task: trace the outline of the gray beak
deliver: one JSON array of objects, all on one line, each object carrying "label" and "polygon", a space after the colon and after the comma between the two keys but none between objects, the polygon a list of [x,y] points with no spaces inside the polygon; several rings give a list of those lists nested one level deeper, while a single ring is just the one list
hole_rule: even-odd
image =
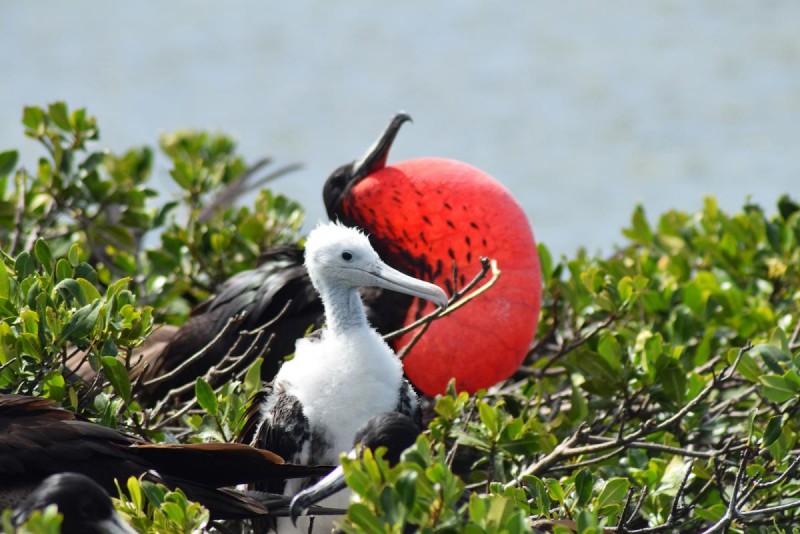
[{"label": "gray beak", "polygon": [[389,151],[403,123],[411,120],[411,116],[403,112],[399,112],[392,119],[376,141],[367,151],[362,157],[353,164],[353,180],[351,185],[353,185],[365,177],[385,167]]},{"label": "gray beak", "polygon": [[380,261],[369,273],[373,279],[371,285],[421,298],[432,302],[442,308],[446,308],[448,302],[448,298],[446,294],[442,289],[435,285],[406,275]]}]

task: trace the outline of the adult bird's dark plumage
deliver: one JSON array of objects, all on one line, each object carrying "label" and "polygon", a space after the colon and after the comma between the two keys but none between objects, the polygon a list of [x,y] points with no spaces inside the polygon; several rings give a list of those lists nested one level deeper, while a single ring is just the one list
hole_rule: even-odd
[{"label": "adult bird's dark plumage", "polygon": [[0,508],[13,507],[50,475],[63,472],[76,472],[88,476],[109,492],[115,492],[114,479],[124,482],[129,476],[138,476],[151,471],[167,486],[180,488],[192,499],[204,504],[215,518],[247,517],[268,513],[264,504],[245,495],[226,489],[230,486],[262,480],[303,476],[319,476],[328,473],[331,468],[285,464],[279,456],[267,450],[261,450],[241,444],[208,443],[179,445],[149,444],[116,431],[88,421],[67,410],[56,407],[52,401],[42,398],[17,395],[0,395]]},{"label": "adult bird's dark plumage", "polygon": [[[250,411],[244,439],[256,446],[276,451],[289,461],[301,464],[337,463],[339,454],[351,448],[356,431],[374,415],[388,411],[399,411],[414,419],[417,425],[421,424],[419,407],[415,393],[403,376],[402,365],[392,350],[369,325],[358,290],[366,286],[375,286],[416,296],[446,307],[447,297],[443,290],[434,285],[407,276],[386,265],[372,248],[366,236],[357,230],[330,222],[313,230],[307,239],[305,263],[313,284],[319,293],[325,310],[326,326],[318,337],[298,339],[294,358],[283,365],[266,393],[254,402]],[[310,481],[299,480],[268,487],[270,492],[295,493]],[[292,525],[280,525],[280,532],[286,531]]]},{"label": "adult bird's dark plumage", "polygon": [[[468,164],[439,158],[421,158],[387,165],[388,152],[402,125],[411,119],[407,114],[397,113],[364,156],[335,170],[324,183],[323,198],[330,219],[366,231],[375,250],[387,263],[402,272],[448,289],[450,294],[483,271],[479,257],[494,258],[503,272],[492,288],[467,306],[433,323],[404,361],[405,371],[417,388],[431,396],[442,391],[453,376],[459,389],[474,391],[491,385],[513,374],[527,353],[536,330],[541,294],[540,270],[536,246],[527,218],[508,190],[491,177]],[[300,261],[301,250],[286,248],[268,253],[261,267],[232,277],[211,299],[200,305],[167,348],[148,360],[142,395],[146,400],[153,401],[178,386],[190,385],[230,351],[235,354],[248,353],[242,364],[262,354],[267,339],[273,338],[261,373],[268,382],[291,351],[296,336],[321,324],[321,308]],[[366,309],[372,325],[383,335],[410,323],[431,310],[431,305],[410,296],[379,290],[365,294]],[[391,341],[393,348],[405,347],[413,333]],[[254,336],[245,332],[258,330],[263,334],[251,350],[246,350]]]},{"label": "adult bird's dark plumage", "polygon": [[135,534],[135,532],[115,511],[108,493],[90,477],[76,473],[59,473],[48,477],[13,510],[12,522],[16,528],[29,519],[32,513],[37,510],[42,511],[50,505],[55,505],[59,513],[63,516],[60,530],[61,534]]},{"label": "adult bird's dark plumage", "polygon": [[[274,376],[285,356],[293,352],[295,340],[303,335],[309,327],[318,327],[323,314],[322,305],[310,282],[303,263],[303,250],[293,245],[279,245],[265,252],[261,258],[261,265],[255,269],[241,272],[224,282],[212,296],[194,309],[190,318],[174,335],[162,351],[145,361],[140,394],[147,399],[160,399],[174,387],[190,383],[220,361],[227,353],[237,356],[247,353],[249,362],[262,354],[269,343],[269,354],[262,366],[262,376],[270,380]],[[203,354],[187,365],[181,365],[201,350]],[[265,328],[273,320],[275,326]]]},{"label": "adult bird's dark plumage", "polygon": [[[384,412],[373,417],[357,431],[354,440],[354,446],[375,450],[379,447],[386,447],[384,458],[392,465],[398,464],[402,452],[414,444],[422,429],[417,421],[404,414],[396,412]],[[320,501],[346,488],[344,473],[340,465],[335,470],[312,486],[303,490],[293,497],[290,507],[290,514],[292,521],[305,514],[310,507]]]}]

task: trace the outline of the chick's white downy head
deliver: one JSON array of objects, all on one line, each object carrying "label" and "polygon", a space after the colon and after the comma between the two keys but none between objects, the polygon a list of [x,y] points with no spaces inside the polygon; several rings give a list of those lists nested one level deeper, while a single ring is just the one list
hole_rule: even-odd
[{"label": "chick's white downy head", "polygon": [[379,287],[423,298],[443,307],[447,305],[447,295],[437,286],[403,274],[384,263],[372,247],[366,235],[356,228],[347,227],[337,222],[318,225],[310,234],[306,242],[305,264],[315,288],[324,296],[325,291],[334,287],[347,289],[370,286]]},{"label": "chick's white downy head", "polygon": [[360,287],[364,285],[369,285],[369,279],[365,274],[374,271],[381,260],[372,247],[366,235],[356,228],[347,227],[337,222],[318,225],[308,236],[305,248],[305,264],[314,285],[320,290],[319,283],[324,280],[329,282],[348,287]]}]

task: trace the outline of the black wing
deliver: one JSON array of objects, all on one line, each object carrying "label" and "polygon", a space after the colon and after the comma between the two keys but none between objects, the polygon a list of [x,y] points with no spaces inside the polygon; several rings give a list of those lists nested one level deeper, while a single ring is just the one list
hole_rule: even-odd
[{"label": "black wing", "polygon": [[[271,337],[268,354],[262,366],[262,379],[268,381],[273,379],[285,356],[294,352],[295,339],[302,337],[310,326],[320,327],[324,309],[303,265],[303,251],[297,247],[280,245],[264,254],[262,264],[255,269],[241,272],[224,282],[213,296],[196,307],[191,317],[176,333],[164,350],[149,361],[144,376],[142,393],[146,399],[153,400],[161,398],[172,388],[194,381],[197,376],[202,376],[228,352],[234,355],[248,354],[247,360],[252,361],[263,353]],[[167,380],[147,387],[147,382],[174,370],[190,357],[205,348],[204,355]],[[247,333],[256,330],[261,333]]]},{"label": "black wing", "polygon": [[128,477],[154,471],[158,473],[163,483],[170,487],[181,487],[190,499],[199,501],[207,507],[215,518],[246,517],[267,512],[263,507],[248,497],[218,488],[257,480],[274,479],[282,481],[289,477],[324,475],[329,469],[284,464],[274,453],[239,444],[213,443],[187,444],[148,444],[112,429],[84,420],[74,413],[57,407],[48,399],[17,395],[0,395],[0,508],[13,507],[49,475],[64,472],[80,473],[89,477],[110,493],[116,493],[115,478],[123,484]]}]

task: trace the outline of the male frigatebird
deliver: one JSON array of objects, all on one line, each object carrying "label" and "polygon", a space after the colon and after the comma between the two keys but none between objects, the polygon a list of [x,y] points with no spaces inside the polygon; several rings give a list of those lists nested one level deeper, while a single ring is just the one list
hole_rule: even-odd
[{"label": "male frigatebird", "polygon": [[[473,302],[433,324],[404,361],[405,371],[416,387],[431,395],[442,392],[450,378],[455,376],[457,388],[470,391],[489,386],[511,375],[523,360],[532,342],[539,314],[541,289],[538,254],[528,220],[507,189],[482,171],[461,162],[436,158],[415,159],[387,166],[388,153],[401,126],[411,118],[405,112],[395,115],[379,138],[361,159],[336,169],[324,184],[323,197],[330,220],[363,229],[382,258],[400,271],[453,291],[481,272],[480,257],[495,258],[502,273],[496,284]],[[295,338],[321,323],[322,309],[300,260],[302,251],[285,247],[267,253],[263,265],[229,279],[212,298],[200,305],[169,345],[149,364],[142,384],[145,397],[159,398],[174,387],[192,382],[231,351],[235,356],[247,351],[254,357],[262,354],[268,338],[273,336],[261,378],[271,380],[285,356],[292,352]],[[364,295],[370,322],[382,335],[408,324],[433,307],[415,298],[390,292],[373,291]],[[252,332],[236,345],[237,337],[268,324],[255,344]],[[397,350],[409,342],[410,334],[392,343]],[[207,345],[212,345],[187,365],[183,363]]]},{"label": "male frigatebird", "polygon": [[[305,262],[312,283],[320,295],[325,311],[325,326],[317,336],[298,339],[294,358],[284,363],[266,392],[252,404],[243,437],[255,446],[273,450],[295,464],[337,464],[339,454],[351,448],[357,430],[377,413],[396,411],[411,417],[419,428],[421,416],[416,394],[404,377],[401,362],[379,334],[369,326],[358,289],[366,286],[404,293],[428,300],[441,307],[447,306],[447,295],[438,286],[407,276],[385,264],[371,246],[366,236],[358,230],[334,222],[316,227],[310,234],[306,243]],[[309,480],[293,480],[268,487],[270,492],[294,494],[307,484]],[[347,495],[336,495],[323,505],[339,507],[346,502]],[[289,531],[293,525],[279,521],[279,532]],[[321,533],[329,531],[330,526],[315,524]]]},{"label": "male frigatebird", "polygon": [[77,473],[59,473],[48,477],[13,510],[12,521],[16,528],[29,519],[34,510],[42,511],[50,505],[55,505],[59,513],[63,516],[60,530],[61,534],[137,534],[134,530],[124,521],[114,509],[108,493],[91,478]]},{"label": "male frigatebird", "polygon": [[[398,462],[403,451],[413,445],[421,431],[419,423],[407,415],[397,412],[385,412],[374,416],[356,432],[354,440],[354,447],[367,448],[374,451],[379,447],[386,447],[384,458],[392,465]],[[290,507],[290,516],[293,522],[308,511],[309,507],[326,498],[346,488],[344,473],[341,466],[337,466],[335,470],[312,486],[303,490],[293,497]]]},{"label": "male frigatebird", "polygon": [[188,497],[206,506],[214,518],[235,518],[266,514],[274,501],[265,501],[226,489],[230,486],[262,480],[325,475],[331,468],[287,464],[275,453],[241,444],[210,443],[192,444],[149,444],[106,427],[90,422],[67,410],[56,407],[52,401],[37,397],[2,394],[0,398],[0,509],[13,507],[50,475],[63,472],[77,472],[89,477],[109,492],[116,493],[114,479],[123,484],[130,477],[152,472],[158,481],[172,487],[180,487]]}]

